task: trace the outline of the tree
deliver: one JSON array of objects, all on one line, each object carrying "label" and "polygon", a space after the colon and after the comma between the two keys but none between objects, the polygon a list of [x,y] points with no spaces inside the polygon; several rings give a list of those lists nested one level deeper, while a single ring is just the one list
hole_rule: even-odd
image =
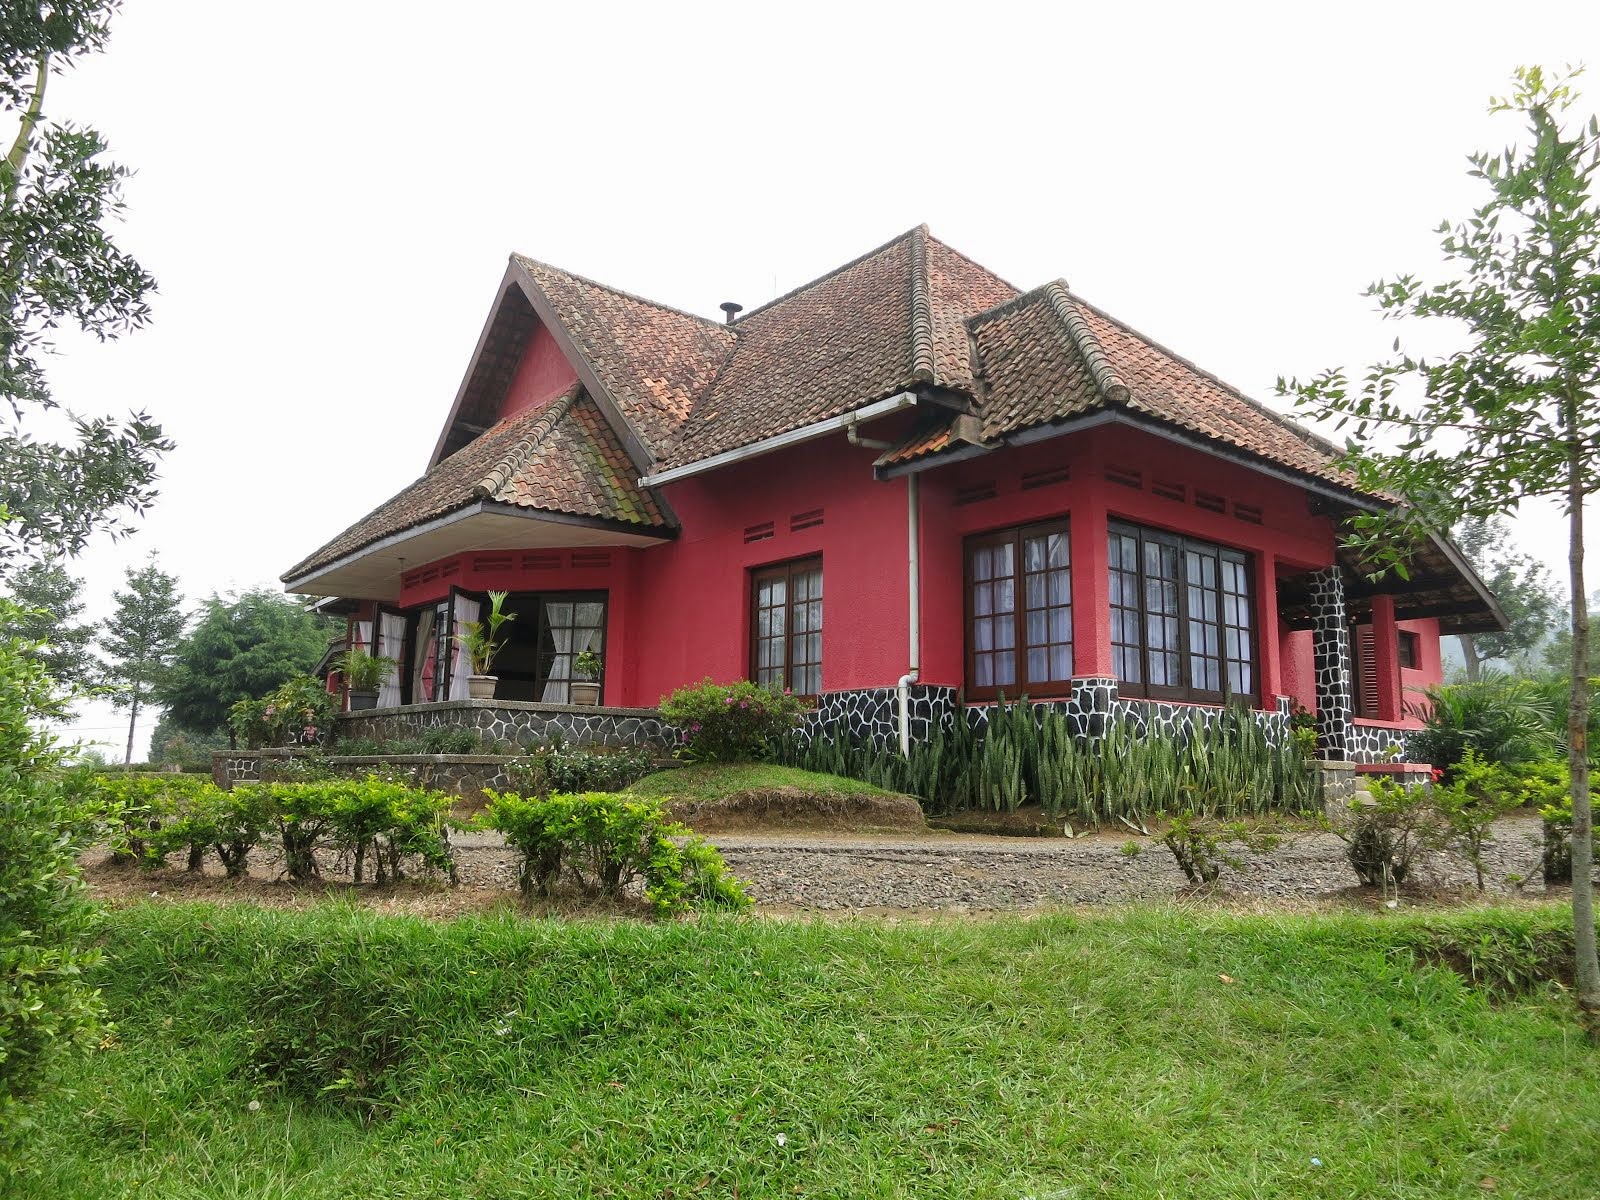
[{"label": "tree", "polygon": [[104,674],[114,706],[131,710],[125,764],[131,761],[139,711],[150,703],[169,675],[186,622],[176,578],[160,570],[153,557],[144,567],[127,570],[127,590],[112,593],[116,608],[101,644],[107,656]]},{"label": "tree", "polygon": [[[100,955],[90,947],[95,909],[85,900],[75,864],[78,848],[60,769],[66,756],[41,727],[62,715],[52,683],[40,662],[39,648],[8,632],[0,633],[0,1188],[5,1182],[8,1161],[25,1139],[28,1122],[24,1104],[53,1080],[62,1049],[86,1043],[103,1015],[98,993],[83,976]],[[0,626],[13,630],[20,619],[10,601],[0,600]]]},{"label": "tree", "polygon": [[[1571,628],[1557,630],[1542,649],[1542,655],[1547,669],[1566,673],[1573,661]],[[1586,671],[1591,678],[1600,677],[1600,640],[1591,636]],[[1591,612],[1600,609],[1600,588],[1589,594],[1587,604]]]},{"label": "tree", "polygon": [[96,131],[52,120],[44,109],[48,81],[76,58],[103,49],[118,0],[10,0],[0,8],[0,111],[16,121],[16,135],[0,167],[0,395],[9,405],[11,422],[0,429],[0,500],[13,518],[0,526],[0,574],[18,557],[80,552],[93,531],[123,535],[154,498],[157,461],[172,445],[146,413],[132,413],[127,420],[71,416],[71,435],[59,441],[40,436],[40,412],[57,408],[40,363],[51,347],[53,331],[66,322],[105,340],[144,325],[154,281],[135,260],[114,246],[103,226],[121,213],[125,168],[101,160],[107,144]]},{"label": "tree", "polygon": [[213,751],[229,749],[229,738],[225,732],[195,733],[178,727],[169,714],[163,714],[152,732],[148,762],[153,764],[186,766],[208,761]]},{"label": "tree", "polygon": [[[1551,78],[1536,66],[1517,70],[1513,96],[1492,102],[1491,112],[1518,112],[1526,121],[1526,143],[1471,157],[1471,176],[1487,187],[1488,197],[1466,221],[1440,225],[1443,252],[1461,276],[1428,286],[1410,275],[1376,283],[1368,291],[1390,318],[1441,318],[1466,338],[1459,349],[1438,357],[1412,356],[1396,341],[1394,355],[1370,367],[1357,387],[1338,369],[1286,386],[1312,414],[1354,427],[1344,460],[1365,487],[1406,497],[1406,505],[1352,518],[1349,542],[1378,571],[1406,575],[1410,550],[1428,530],[1449,528],[1468,516],[1489,519],[1507,515],[1525,498],[1553,498],[1563,506],[1568,520],[1572,655],[1569,664],[1568,756],[1573,800],[1573,900],[1578,1005],[1590,1032],[1600,1039],[1600,960],[1597,956],[1592,873],[1592,818],[1587,741],[1589,694],[1586,677],[1590,638],[1585,571],[1584,503],[1600,491],[1600,211],[1593,189],[1600,167],[1600,120],[1567,127],[1563,115],[1576,99],[1570,78]],[[1385,450],[1379,433],[1399,441]]]},{"label": "tree", "polygon": [[1456,528],[1453,538],[1499,601],[1509,623],[1508,631],[1456,635],[1463,649],[1468,681],[1479,682],[1484,662],[1496,659],[1509,660],[1538,646],[1564,606],[1549,577],[1548,569],[1531,556],[1513,550],[1510,526],[1502,519],[1467,515]]},{"label": "tree", "polygon": [[78,620],[85,608],[80,596],[83,584],[58,564],[32,563],[23,566],[7,581],[15,607],[8,608],[0,632],[36,649],[29,651],[57,683],[78,688],[88,687],[94,680],[97,671],[92,649],[96,627]]},{"label": "tree", "polygon": [[257,588],[229,600],[215,594],[208,599],[192,631],[182,640],[171,675],[161,688],[160,699],[175,727],[198,734],[210,734],[228,725],[230,707],[238,700],[260,698],[290,678],[312,670],[326,650],[332,629],[328,622],[280,594]]}]

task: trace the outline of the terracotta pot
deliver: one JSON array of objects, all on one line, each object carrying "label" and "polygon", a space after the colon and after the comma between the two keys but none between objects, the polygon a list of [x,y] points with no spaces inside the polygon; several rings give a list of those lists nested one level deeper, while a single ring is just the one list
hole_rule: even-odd
[{"label": "terracotta pot", "polygon": [[490,675],[469,675],[467,680],[469,698],[477,700],[486,700],[494,698],[497,684],[497,677]]},{"label": "terracotta pot", "polygon": [[591,681],[573,681],[570,686],[572,704],[578,706],[598,706],[600,702],[601,685],[597,682]]}]

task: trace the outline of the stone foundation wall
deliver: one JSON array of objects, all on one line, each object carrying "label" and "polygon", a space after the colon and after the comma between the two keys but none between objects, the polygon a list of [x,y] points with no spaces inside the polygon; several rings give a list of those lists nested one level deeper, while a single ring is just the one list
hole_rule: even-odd
[{"label": "stone foundation wall", "polygon": [[[1117,679],[1089,676],[1075,680],[1070,698],[1038,702],[1036,707],[1061,712],[1078,738],[1101,738],[1112,723],[1129,726],[1139,737],[1154,731],[1170,732],[1214,724],[1227,711],[1223,707],[1119,698]],[[852,741],[889,749],[898,745],[897,690],[890,687],[823,694],[818,709],[807,717],[800,734],[807,741],[830,729],[843,729]],[[957,690],[949,686],[912,685],[910,699],[911,734],[913,742],[926,741],[936,729],[946,728],[957,712]],[[1279,697],[1273,710],[1252,710],[1252,715],[1275,745],[1289,736],[1291,699]],[[980,734],[987,728],[992,705],[971,705],[963,713],[974,730]]]},{"label": "stone foundation wall", "polygon": [[1408,730],[1368,726],[1353,722],[1350,732],[1350,761],[1365,764],[1375,764],[1405,760]]},{"label": "stone foundation wall", "polygon": [[668,752],[676,743],[678,733],[653,709],[569,706],[494,700],[464,700],[340,714],[340,736],[387,741],[417,737],[435,728],[459,728],[477,731],[485,740],[525,745],[545,741],[556,735],[569,742],[615,746],[645,746]]}]

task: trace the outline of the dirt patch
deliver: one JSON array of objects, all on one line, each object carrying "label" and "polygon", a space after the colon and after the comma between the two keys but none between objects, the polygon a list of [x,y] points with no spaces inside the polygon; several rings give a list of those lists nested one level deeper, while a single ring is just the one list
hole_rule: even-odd
[{"label": "dirt patch", "polygon": [[857,794],[818,792],[787,786],[738,792],[713,800],[672,799],[664,805],[671,816],[699,833],[781,831],[827,831],[920,832],[926,829],[921,807],[913,797],[893,794]]}]

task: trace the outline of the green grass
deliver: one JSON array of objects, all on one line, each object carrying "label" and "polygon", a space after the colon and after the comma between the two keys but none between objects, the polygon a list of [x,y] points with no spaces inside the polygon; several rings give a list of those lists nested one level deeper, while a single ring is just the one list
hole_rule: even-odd
[{"label": "green grass", "polygon": [[780,788],[792,788],[817,795],[889,795],[883,789],[856,779],[763,763],[697,765],[658,772],[635,782],[628,790],[639,796],[702,802],[720,800],[740,793],[770,791]]},{"label": "green grass", "polygon": [[1492,1001],[1449,969],[1416,965],[1413,950],[1425,948],[1501,977],[1529,965],[1561,941],[1559,910],[1495,910],[1447,916],[1229,916],[1187,907],[962,923],[787,923],[745,918],[667,925],[533,921],[510,914],[437,925],[334,905],[308,913],[142,905],[111,913],[100,982],[119,1025],[117,1042],[76,1071],[77,1101],[46,1108],[33,1147],[39,1174],[21,1182],[18,1197],[780,1197],[1482,1197],[1490,1177],[1499,1196],[1600,1196],[1600,1054],[1577,1036],[1569,1002],[1547,985]]}]

